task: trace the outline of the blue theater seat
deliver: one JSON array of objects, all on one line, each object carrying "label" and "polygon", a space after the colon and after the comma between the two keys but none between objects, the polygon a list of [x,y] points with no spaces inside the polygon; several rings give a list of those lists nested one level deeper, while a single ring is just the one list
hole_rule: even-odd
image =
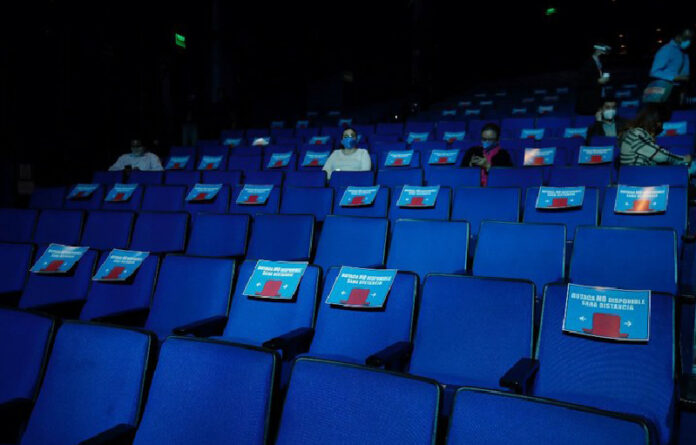
[{"label": "blue theater seat", "polygon": [[170,170],[165,173],[165,177],[164,182],[167,185],[182,185],[189,186],[201,182],[201,171],[171,170]]},{"label": "blue theater seat", "polygon": [[331,214],[334,198],[334,190],[330,188],[302,187],[287,187],[283,189],[283,199],[281,200],[280,213],[287,214],[304,214],[313,215],[318,222],[322,222],[326,216]]},{"label": "blue theater seat", "polygon": [[176,328],[190,327],[188,325],[204,323],[218,317],[223,318],[227,316],[235,269],[235,260],[167,255],[162,262],[160,269],[149,315],[145,323],[145,328],[154,332],[160,341],[173,334]]},{"label": "blue theater seat", "polygon": [[184,210],[184,201],[186,194],[186,186],[180,185],[150,185],[145,188],[142,201],[141,208],[144,211],[178,212]]},{"label": "blue theater seat", "polygon": [[[276,445],[305,443],[384,444],[435,444],[440,396],[440,388],[433,382],[342,363],[304,358],[295,363],[287,396],[282,413]],[[345,404],[349,399],[351,403],[349,410]]]},{"label": "blue theater seat", "polygon": [[247,251],[246,259],[262,259],[280,261],[306,261],[310,258],[314,233],[314,217],[310,215],[274,215],[269,214],[255,216]]},{"label": "blue theater seat", "polygon": [[490,277],[524,279],[532,281],[536,287],[536,294],[541,295],[546,284],[563,281],[565,277],[565,251],[566,231],[563,225],[555,224],[510,223],[506,222],[484,221],[481,225],[473,265],[473,275]]},{"label": "blue theater seat", "polygon": [[541,399],[484,390],[463,388],[457,391],[454,408],[447,440],[447,445],[455,445],[471,443],[484,444],[506,443],[514,436],[516,445],[532,445],[558,443],[568,445],[582,445],[589,443],[600,445],[646,445],[650,443],[645,422],[634,417],[605,413],[575,405]]},{"label": "blue theater seat", "polygon": [[374,201],[370,206],[359,206],[355,207],[343,206],[340,205],[341,200],[346,190],[345,186],[336,190],[333,209],[333,214],[343,216],[373,217],[378,218],[386,218],[388,213],[390,193],[390,189],[385,186],[380,186]]},{"label": "blue theater seat", "polygon": [[256,265],[256,261],[246,260],[239,269],[236,288],[230,308],[228,320],[222,338],[229,341],[258,346],[299,329],[313,329],[316,312],[317,298],[321,275],[320,268],[309,265],[303,275],[294,298],[290,301],[281,301],[245,296],[243,293]]},{"label": "blue theater seat", "polygon": [[312,171],[290,171],[286,172],[285,186],[293,187],[325,187],[327,182],[326,177],[326,173],[322,170],[316,170]]},{"label": "blue theater seat", "polygon": [[407,168],[399,169],[393,168],[388,170],[379,170],[377,173],[376,185],[377,184],[387,187],[400,187],[404,185],[414,185],[419,186],[423,185],[423,170],[419,168]]},{"label": "blue theater seat", "polygon": [[201,182],[207,184],[221,184],[231,186],[237,185],[242,183],[242,170],[232,170],[230,171],[206,171],[202,172]]},{"label": "blue theater seat", "polygon": [[340,269],[331,267],[326,273],[316,321],[315,333],[308,355],[356,363],[364,363],[370,356],[398,343],[411,342],[413,334],[413,323],[418,285],[417,275],[406,272],[398,272],[395,278],[383,308],[366,310],[340,307],[325,303]]},{"label": "blue theater seat", "polygon": [[481,222],[487,220],[509,222],[520,222],[520,188],[493,188],[471,187],[461,187],[454,190],[451,220],[469,221],[472,238],[477,238]]},{"label": "blue theater seat", "polygon": [[599,215],[599,207],[598,190],[594,188],[586,188],[584,195],[582,207],[565,209],[552,209],[548,210],[536,208],[536,203],[539,191],[538,187],[527,189],[523,222],[528,223],[551,223],[562,224],[566,226],[566,234],[568,241],[572,241],[574,237],[576,227],[580,225],[585,225],[594,226],[598,225]]},{"label": "blue theater seat", "polygon": [[31,264],[34,248],[32,244],[4,243],[0,243],[0,303],[4,302],[6,305],[14,305],[18,294],[23,290]]},{"label": "blue theater seat", "polygon": [[[185,201],[184,208],[185,211],[192,215],[196,215],[198,213],[228,213],[230,196],[230,190],[229,186],[223,185],[213,200],[199,202]],[[186,196],[194,188],[191,186],[186,190]]]},{"label": "blue theater seat", "polygon": [[125,249],[129,244],[135,214],[131,212],[105,211],[99,211],[95,210],[89,212],[84,228],[80,245],[89,247],[98,250]]},{"label": "blue theater seat", "polygon": [[278,365],[278,355],[265,350],[213,341],[184,338],[170,338],[163,344],[149,392],[147,404],[133,444],[176,443],[194,443],[202,445],[228,443],[266,443],[269,436],[269,423]]},{"label": "blue theater seat", "polygon": [[467,261],[469,237],[469,223],[464,222],[433,221],[400,219],[395,222],[393,230],[386,267],[390,269],[406,270],[418,274],[422,281],[428,273],[440,273],[465,274],[467,267]]},{"label": "blue theater seat", "polygon": [[184,252],[186,243],[186,237],[189,215],[181,212],[171,213],[149,212],[142,212],[137,219],[133,231],[132,239],[129,250],[143,251],[153,253]]},{"label": "blue theater seat", "polygon": [[186,255],[212,257],[241,257],[245,255],[250,222],[250,217],[247,215],[213,214],[200,213],[192,219],[192,226],[186,253]]},{"label": "blue theater seat", "polygon": [[163,184],[164,178],[164,171],[149,171],[133,170],[129,175],[127,182],[132,184],[155,185]]},{"label": "blue theater seat", "polygon": [[95,210],[100,208],[104,199],[105,195],[105,187],[101,185],[86,199],[68,199],[66,195],[63,208],[71,210]]},{"label": "blue theater seat", "polygon": [[378,153],[378,164],[375,168],[377,169],[394,170],[394,169],[399,170],[411,168],[421,168],[421,157],[419,151],[414,150],[412,155],[410,164],[407,166],[404,165],[400,166],[387,166],[386,161],[390,150],[383,150]]},{"label": "blue theater seat", "polygon": [[645,186],[666,185],[684,187],[688,186],[688,167],[677,165],[653,166],[633,166],[623,165],[619,170],[618,184],[636,186]]},{"label": "blue theater seat", "polygon": [[170,156],[189,156],[193,159],[195,159],[196,153],[196,147],[188,146],[171,146],[169,152]]},{"label": "blue theater seat", "polygon": [[108,185],[112,185],[118,183],[123,183],[123,171],[94,171],[92,178],[92,182],[96,184]]},{"label": "blue theater seat", "polygon": [[431,168],[425,169],[425,181],[426,185],[439,185],[454,188],[463,186],[474,187],[480,186],[481,182],[481,168],[466,167],[464,168]]},{"label": "blue theater seat", "polygon": [[384,266],[386,250],[388,223],[387,219],[377,218],[365,218],[329,215],[325,220],[315,255],[314,264],[321,266],[325,271],[332,266],[352,266],[357,267],[380,268]]},{"label": "blue theater seat", "polygon": [[[130,198],[126,201],[115,202],[111,202],[103,201],[101,205],[102,210],[136,211],[140,210],[145,188],[144,186],[138,186],[133,192]],[[107,189],[107,195],[110,190],[111,189]]]},{"label": "blue theater seat", "polygon": [[26,243],[32,241],[38,218],[39,212],[33,209],[0,208],[0,242],[7,242]]},{"label": "blue theater seat", "polygon": [[392,224],[398,219],[412,219],[449,220],[450,215],[451,189],[448,187],[441,187],[434,207],[428,208],[404,208],[398,207],[397,203],[402,191],[402,187],[398,187],[392,190],[392,196],[389,214],[389,219]]},{"label": "blue theater seat", "polygon": [[262,155],[258,154],[252,155],[233,155],[229,156],[227,168],[230,170],[240,170],[246,173],[260,170],[261,168]]},{"label": "blue theater seat", "polygon": [[276,152],[280,153],[287,152],[292,152],[288,165],[284,166],[273,167],[269,165],[272,156],[274,152],[267,148],[264,157],[263,164],[262,166],[264,170],[273,171],[281,171],[285,172],[290,171],[295,171],[297,168],[297,155],[290,149],[280,150]]},{"label": "blue theater seat", "polygon": [[63,208],[64,200],[67,193],[67,187],[36,187],[33,191],[31,195],[28,207],[32,209],[59,209]]},{"label": "blue theater seat", "polygon": [[377,123],[376,128],[376,134],[381,135],[394,135],[401,136],[404,131],[404,123]]},{"label": "blue theater seat", "polygon": [[41,245],[45,245],[51,243],[55,243],[69,245],[78,245],[80,238],[84,215],[83,211],[67,210],[45,210],[41,212],[34,234],[34,243]]},{"label": "blue theater seat", "polygon": [[352,186],[371,186],[375,184],[375,171],[334,171],[329,180],[329,185],[334,188]]},{"label": "blue theater seat", "polygon": [[276,186],[273,188],[265,204],[261,205],[253,205],[237,204],[237,200],[244,186],[242,185],[238,185],[233,187],[229,208],[229,213],[236,214],[244,214],[252,216],[266,213],[271,214],[275,214],[279,212],[280,202],[280,188]]},{"label": "blue theater seat", "polygon": [[282,171],[265,171],[245,171],[245,177],[244,182],[245,184],[264,185],[273,185],[277,187],[281,187],[283,185],[284,175]]},{"label": "blue theater seat", "polygon": [[[195,149],[192,149],[192,153],[188,153],[183,155],[189,157],[187,161],[184,165],[180,165],[179,167],[181,170],[190,171],[194,170],[194,164],[196,160],[196,156]],[[169,164],[172,157],[178,156],[173,154],[167,158],[163,164],[163,167],[166,169]],[[166,171],[165,174],[166,176]]]},{"label": "blue theater seat", "polygon": [[59,329],[37,400],[21,441],[25,445],[56,443],[75,444],[80,443],[119,426],[134,428],[137,423],[144,395],[144,389],[151,351],[151,337],[144,333],[118,328],[87,324],[80,322],[65,322]]},{"label": "blue theater seat", "polygon": [[580,186],[593,187],[600,189],[607,187],[612,183],[612,171],[613,167],[610,165],[600,165],[596,166],[553,167],[550,173],[549,186],[558,187],[565,187]]}]

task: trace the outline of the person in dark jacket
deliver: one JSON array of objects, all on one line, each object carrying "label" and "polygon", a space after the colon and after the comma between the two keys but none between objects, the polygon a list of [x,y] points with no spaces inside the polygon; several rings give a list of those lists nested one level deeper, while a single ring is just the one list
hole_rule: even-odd
[{"label": "person in dark jacket", "polygon": [[597,111],[595,115],[595,121],[592,126],[588,129],[588,141],[590,141],[593,136],[603,136],[618,137],[626,127],[627,123],[625,119],[617,115],[618,105],[617,101],[613,98],[605,98],[601,106]]},{"label": "person in dark jacket", "polygon": [[609,53],[611,49],[608,45],[599,44],[594,46],[594,52],[591,58],[586,61],[581,68],[579,74],[576,104],[576,114],[589,115],[595,113],[601,104],[603,87],[609,83],[610,75],[605,69],[601,60],[601,57]]},{"label": "person in dark jacket", "polygon": [[482,128],[481,137],[481,145],[472,147],[466,151],[462,161],[462,166],[475,167],[481,167],[481,185],[486,187],[488,176],[488,172],[492,166],[513,166],[512,161],[509,153],[501,147],[499,143],[500,137],[500,130],[499,126],[493,123],[488,123]]}]

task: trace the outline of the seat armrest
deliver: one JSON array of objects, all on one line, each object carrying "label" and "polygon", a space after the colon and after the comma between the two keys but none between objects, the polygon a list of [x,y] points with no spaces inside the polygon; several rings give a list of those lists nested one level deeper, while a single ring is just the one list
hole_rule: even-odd
[{"label": "seat armrest", "polygon": [[405,369],[406,364],[410,358],[413,348],[413,344],[409,342],[397,342],[372,355],[367,358],[365,364],[370,367],[381,368],[383,367],[387,370],[395,370],[400,371]]},{"label": "seat armrest", "polygon": [[696,304],[696,295],[682,292],[678,295],[677,296],[676,300],[678,304],[685,305],[692,305]]},{"label": "seat armrest", "polygon": [[539,368],[539,362],[536,360],[528,358],[522,358],[513,367],[509,369],[499,382],[500,386],[511,389],[518,394],[527,394],[530,386]]},{"label": "seat armrest", "polygon": [[193,335],[197,337],[204,337],[217,336],[221,335],[227,323],[227,316],[219,315],[211,317],[205,319],[196,321],[186,325],[177,327],[172,330],[175,335]]},{"label": "seat armrest", "polygon": [[129,326],[142,327],[146,320],[149,313],[149,308],[141,308],[139,309],[134,309],[115,313],[92,319],[93,322],[105,323]]},{"label": "seat armrest", "polygon": [[17,443],[23,426],[29,417],[33,406],[33,400],[22,398],[16,398],[0,404],[0,419],[3,419],[0,423],[0,442],[7,443]]},{"label": "seat armrest", "polygon": [[265,348],[282,351],[283,356],[283,360],[289,361],[299,354],[307,352],[308,350],[314,335],[314,328],[298,328],[283,335],[264,342],[263,347]]},{"label": "seat armrest", "polygon": [[692,412],[696,412],[696,375],[686,375],[681,378],[680,384],[680,388],[679,407],[684,410]]},{"label": "seat armrest", "polygon": [[685,234],[682,236],[682,240],[686,243],[692,243],[696,242],[696,234]]},{"label": "seat armrest", "polygon": [[125,424],[120,424],[110,429],[102,432],[86,440],[82,441],[79,445],[124,445],[131,444],[135,436],[136,430],[136,426]]}]

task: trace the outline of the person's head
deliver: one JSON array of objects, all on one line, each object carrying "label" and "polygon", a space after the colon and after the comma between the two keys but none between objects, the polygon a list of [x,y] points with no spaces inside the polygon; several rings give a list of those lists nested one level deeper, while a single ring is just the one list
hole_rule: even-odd
[{"label": "person's head", "polygon": [[670,120],[670,111],[662,104],[652,103],[648,103],[641,109],[636,118],[629,126],[631,128],[642,128],[654,137],[655,137],[661,133],[663,129],[663,122]]},{"label": "person's head", "polygon": [[613,98],[605,98],[599,111],[602,113],[602,119],[605,121],[613,121],[616,116],[618,108],[618,102]]},{"label": "person's head", "polygon": [[145,152],[146,150],[140,138],[135,138],[131,140],[130,145],[132,154],[136,156],[142,156]]},{"label": "person's head", "polygon": [[356,151],[357,147],[357,133],[352,127],[348,127],[343,130],[341,144],[342,149],[345,154],[351,154]]},{"label": "person's head", "polygon": [[674,37],[674,41],[679,44],[682,50],[687,50],[690,46],[694,36],[694,30],[690,28],[683,28],[676,33]]},{"label": "person's head", "polygon": [[500,128],[497,124],[493,123],[488,123],[483,126],[481,133],[481,144],[484,149],[496,146],[498,144],[500,137]]}]

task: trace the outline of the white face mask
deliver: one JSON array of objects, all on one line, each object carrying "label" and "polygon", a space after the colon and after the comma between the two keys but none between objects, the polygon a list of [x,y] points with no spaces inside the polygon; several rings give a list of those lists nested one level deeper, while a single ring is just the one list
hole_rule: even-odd
[{"label": "white face mask", "polygon": [[616,110],[614,109],[611,109],[607,110],[603,110],[602,114],[604,119],[605,120],[610,121],[614,119],[616,115]]}]

